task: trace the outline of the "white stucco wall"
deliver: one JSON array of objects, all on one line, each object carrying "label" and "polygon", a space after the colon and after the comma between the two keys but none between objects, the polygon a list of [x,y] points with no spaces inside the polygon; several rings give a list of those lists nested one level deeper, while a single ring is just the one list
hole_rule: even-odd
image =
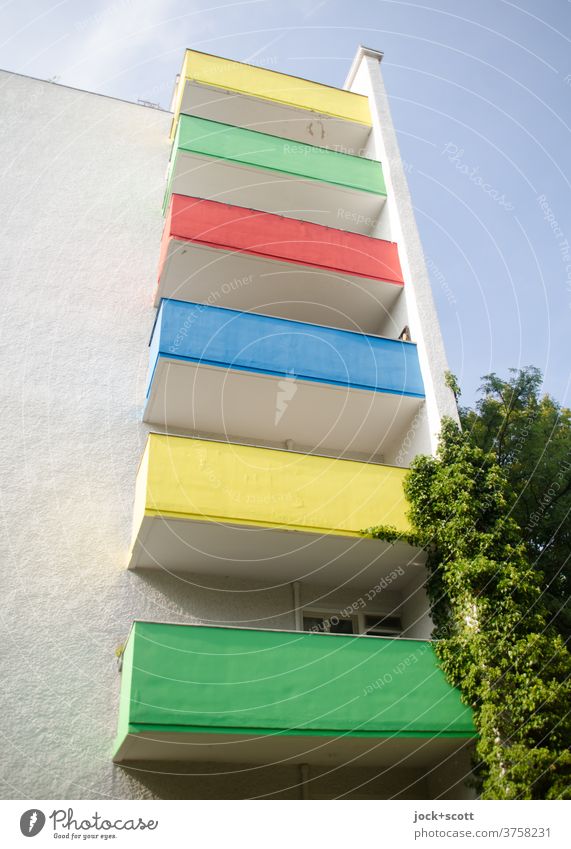
[{"label": "white stucco wall", "polygon": [[[2,414],[0,418],[0,474],[2,481],[2,540],[1,561],[3,686],[0,690],[4,770],[0,792],[6,798],[49,798],[248,797],[271,793],[300,797],[298,768],[261,769],[215,777],[204,767],[184,769],[185,777],[139,771],[112,766],[111,753],[116,727],[119,677],[114,650],[124,641],[133,618],[293,628],[292,588],[269,589],[239,581],[176,579],[167,575],[130,573],[125,567],[130,536],[136,472],[148,429],[141,421],[149,337],[155,313],[151,304],[162,228],[161,204],[169,150],[170,114],[37,80],[0,72],[0,166],[2,170],[0,272],[2,283]],[[314,783],[316,795],[344,793],[366,781],[360,794],[375,797],[401,792],[411,798],[427,794],[427,783],[417,775],[356,775],[335,771]],[[317,596],[309,587],[305,598]]]}]

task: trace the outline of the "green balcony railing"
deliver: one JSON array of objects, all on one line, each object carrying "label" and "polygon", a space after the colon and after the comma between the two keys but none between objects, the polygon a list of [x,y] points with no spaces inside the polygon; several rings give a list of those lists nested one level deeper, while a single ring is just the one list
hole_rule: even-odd
[{"label": "green balcony railing", "polygon": [[174,140],[164,204],[165,210],[170,202],[171,192],[179,191],[183,194],[189,194],[177,184],[177,174],[181,172],[180,158],[187,154],[207,158],[205,164],[209,160],[281,174],[285,177],[316,181],[343,189],[385,199],[386,191],[381,162],[282,138],[193,116],[181,115]]},{"label": "green balcony railing", "polygon": [[120,761],[156,756],[179,759],[191,758],[193,739],[218,738],[220,745],[230,740],[219,735],[238,735],[242,743],[256,737],[291,738],[309,737],[340,738],[347,742],[354,738],[400,738],[472,738],[475,734],[470,709],[462,704],[459,693],[446,682],[429,641],[297,632],[135,622],[124,655],[121,703],[116,758]]}]

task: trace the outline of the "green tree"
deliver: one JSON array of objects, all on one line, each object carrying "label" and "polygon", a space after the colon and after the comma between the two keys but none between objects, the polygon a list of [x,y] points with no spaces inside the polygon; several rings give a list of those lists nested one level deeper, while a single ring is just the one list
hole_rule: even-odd
[{"label": "green tree", "polygon": [[473,409],[461,407],[460,414],[463,428],[469,435],[473,445],[493,453],[507,480],[507,497],[512,516],[520,527],[530,561],[543,575],[542,585],[545,603],[558,630],[567,640],[571,635],[571,607],[569,603],[571,588],[571,411],[560,406],[548,395],[541,395],[542,375],[538,368],[530,367],[520,370],[512,369],[507,380],[493,373],[484,377],[479,400]]},{"label": "green tree", "polygon": [[[529,560],[520,530],[510,513],[511,489],[494,453],[474,445],[468,432],[460,430],[454,421],[444,419],[437,457],[419,456],[413,462],[405,483],[413,529],[408,541],[427,549],[428,590],[435,624],[436,651],[449,682],[460,689],[464,701],[472,707],[479,737],[476,749],[475,768],[481,796],[486,799],[544,799],[571,798],[571,712],[571,658],[560,635],[549,624],[549,614],[542,600],[541,576]],[[369,531],[374,537],[395,538],[395,528],[380,527]]]}]

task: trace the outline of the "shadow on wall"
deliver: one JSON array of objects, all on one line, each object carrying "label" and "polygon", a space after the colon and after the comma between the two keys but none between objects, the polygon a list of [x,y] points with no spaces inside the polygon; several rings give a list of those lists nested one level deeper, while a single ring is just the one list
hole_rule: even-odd
[{"label": "shadow on wall", "polygon": [[[140,570],[130,575],[135,580],[141,583],[141,597],[144,601],[144,612],[138,607],[135,617],[192,624],[231,625],[253,628],[290,629],[295,627],[291,584],[274,587],[251,581],[207,575],[190,575],[178,576],[165,571]],[[236,610],[240,610],[240,618],[236,618]]]},{"label": "shadow on wall", "polygon": [[[114,766],[124,774],[121,792],[116,798],[141,798],[174,800],[189,799],[277,799],[292,800],[305,798],[320,800],[337,798],[358,799],[429,799],[433,798],[422,770],[412,770],[387,768],[383,771],[342,767],[310,767],[304,789],[300,766],[258,766],[234,764],[201,764],[145,763],[134,767]],[[454,794],[448,798],[462,798]]]}]

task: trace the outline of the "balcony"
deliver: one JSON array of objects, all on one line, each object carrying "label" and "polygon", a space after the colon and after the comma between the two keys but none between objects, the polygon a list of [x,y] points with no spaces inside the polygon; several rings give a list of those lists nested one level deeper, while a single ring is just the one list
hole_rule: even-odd
[{"label": "balcony", "polygon": [[119,763],[154,761],[265,763],[302,763],[335,765],[427,767],[440,763],[476,736],[470,710],[461,703],[459,693],[447,684],[429,642],[326,634],[135,622],[124,653],[118,733],[114,760]]},{"label": "balcony", "polygon": [[165,297],[217,305],[376,334],[387,320],[404,285],[396,243],[218,202],[173,194],[163,234],[156,305]]},{"label": "balcony", "polygon": [[166,212],[172,193],[195,197],[201,197],[334,227],[342,215],[343,229],[366,234],[373,229],[386,198],[382,168],[379,162],[285,139],[242,128],[185,115],[180,115],[170,160],[164,207]]},{"label": "balcony", "polygon": [[406,469],[217,441],[150,433],[137,477],[130,568],[164,569],[181,574],[189,572],[276,581],[310,580],[320,583],[368,588],[396,570],[390,589],[401,593],[425,563],[423,553],[403,542],[390,543],[362,536],[362,529],[386,523],[404,532],[409,530],[403,486]]},{"label": "balcony", "polygon": [[174,300],[162,300],[150,346],[150,366],[144,420],[168,429],[281,447],[291,443],[300,450],[334,454],[359,459],[394,460],[411,421],[425,396],[415,344],[251,313]]},{"label": "balcony", "polygon": [[299,78],[192,50],[187,50],[174,99],[173,136],[176,130],[180,113],[254,129],[258,131],[310,144],[336,148],[355,153],[365,147],[371,128],[371,120],[367,97],[351,92]]}]

